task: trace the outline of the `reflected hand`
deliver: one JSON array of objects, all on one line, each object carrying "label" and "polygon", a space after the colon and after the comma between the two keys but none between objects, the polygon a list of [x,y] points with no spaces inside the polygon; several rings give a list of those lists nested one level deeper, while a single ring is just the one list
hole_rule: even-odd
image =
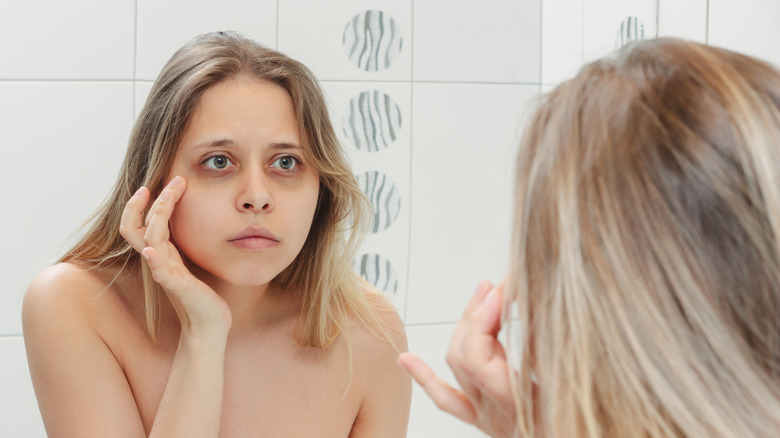
[{"label": "reflected hand", "polygon": [[182,326],[182,333],[191,333],[200,335],[219,334],[226,334],[231,324],[230,310],[224,300],[211,288],[193,275],[185,266],[178,250],[170,240],[169,222],[175,206],[184,194],[187,184],[183,177],[177,176],[165,187],[150,209],[144,225],[143,212],[150,199],[150,191],[143,187],[129,200],[124,210],[120,226],[120,233],[134,249],[143,255],[155,281],[162,286],[176,311]]},{"label": "reflected hand", "polygon": [[483,282],[478,286],[475,294],[469,302],[461,320],[455,328],[447,356],[447,361],[462,390],[455,389],[433,373],[429,366],[412,353],[402,353],[398,360],[399,364],[412,375],[440,409],[476,427],[493,437],[506,438],[513,436],[516,422],[516,411],[509,379],[509,367],[504,350],[497,338],[501,325],[502,287],[493,288],[489,282]]}]

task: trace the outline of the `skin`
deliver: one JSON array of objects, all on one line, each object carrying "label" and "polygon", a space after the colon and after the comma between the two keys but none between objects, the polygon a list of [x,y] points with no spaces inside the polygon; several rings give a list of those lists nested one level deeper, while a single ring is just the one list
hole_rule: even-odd
[{"label": "skin", "polygon": [[516,419],[516,412],[510,382],[508,361],[503,347],[497,339],[501,327],[502,285],[495,288],[488,282],[483,282],[477,288],[454,331],[447,355],[447,362],[452,370],[461,389],[454,388],[437,376],[426,363],[412,353],[402,353],[398,360],[399,365],[411,375],[440,409],[496,438],[508,438],[513,436]]},{"label": "skin", "polygon": [[[42,272],[28,288],[23,305],[23,321],[29,366],[43,418],[49,437],[255,437],[405,437],[411,390],[410,380],[394,363],[398,351],[353,321],[349,329],[355,358],[352,385],[346,388],[347,348],[342,336],[328,349],[301,348],[290,335],[299,312],[291,292],[270,288],[268,282],[292,262],[302,246],[311,225],[319,187],[318,174],[305,162],[292,101],[284,89],[268,82],[252,80],[228,80],[205,91],[175,157],[166,188],[153,203],[145,224],[141,214],[150,201],[149,191],[142,187],[128,203],[120,226],[123,237],[146,258],[154,276],[169,298],[163,301],[158,342],[150,341],[143,319],[142,285],[139,273],[131,269],[88,270],[72,264],[58,264]],[[260,249],[237,245],[234,238],[248,227],[264,227],[274,238],[260,242]],[[405,335],[393,334],[396,348],[406,350]]]}]

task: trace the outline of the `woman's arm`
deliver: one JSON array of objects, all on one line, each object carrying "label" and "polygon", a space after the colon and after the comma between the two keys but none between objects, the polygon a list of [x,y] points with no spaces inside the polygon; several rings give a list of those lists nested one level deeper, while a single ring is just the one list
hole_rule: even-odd
[{"label": "woman's arm", "polygon": [[[144,437],[145,432],[135,400],[123,370],[92,322],[95,312],[91,312],[104,285],[85,271],[64,263],[44,272],[30,286],[25,297],[23,312],[24,330],[32,379],[49,437]],[[186,188],[186,182],[181,177],[168,186],[152,207],[145,228],[142,213],[149,200],[149,190],[141,189],[129,202],[122,220],[122,234],[132,246],[146,257],[154,278],[164,288],[178,315],[182,326],[179,343],[164,392],[149,437],[218,437],[223,395],[223,372],[226,341],[231,322],[229,308],[218,295],[186,270],[178,253],[168,239],[168,222],[174,206]]]}]

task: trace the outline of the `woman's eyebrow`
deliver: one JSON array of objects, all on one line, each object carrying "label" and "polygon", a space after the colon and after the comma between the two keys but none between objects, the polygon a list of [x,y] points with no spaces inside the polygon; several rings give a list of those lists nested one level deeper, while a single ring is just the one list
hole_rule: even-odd
[{"label": "woman's eyebrow", "polygon": [[269,145],[271,148],[276,149],[298,149],[302,148],[297,144],[293,143],[289,143],[283,142],[285,143],[273,143]]},{"label": "woman's eyebrow", "polygon": [[230,138],[223,138],[221,139],[211,140],[200,143],[195,145],[192,149],[197,150],[207,148],[233,147],[237,146],[237,142]]}]

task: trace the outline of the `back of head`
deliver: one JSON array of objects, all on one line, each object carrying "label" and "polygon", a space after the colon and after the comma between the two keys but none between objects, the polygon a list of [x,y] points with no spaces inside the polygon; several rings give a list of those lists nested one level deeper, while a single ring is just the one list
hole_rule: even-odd
[{"label": "back of head", "polygon": [[513,253],[509,290],[520,309],[522,357],[518,385],[519,427],[522,434],[560,437],[633,436],[746,437],[780,435],[780,73],[764,62],[729,51],[674,39],[660,39],[634,44],[615,57],[586,65],[578,75],[549,94],[528,128],[518,157]]}]

